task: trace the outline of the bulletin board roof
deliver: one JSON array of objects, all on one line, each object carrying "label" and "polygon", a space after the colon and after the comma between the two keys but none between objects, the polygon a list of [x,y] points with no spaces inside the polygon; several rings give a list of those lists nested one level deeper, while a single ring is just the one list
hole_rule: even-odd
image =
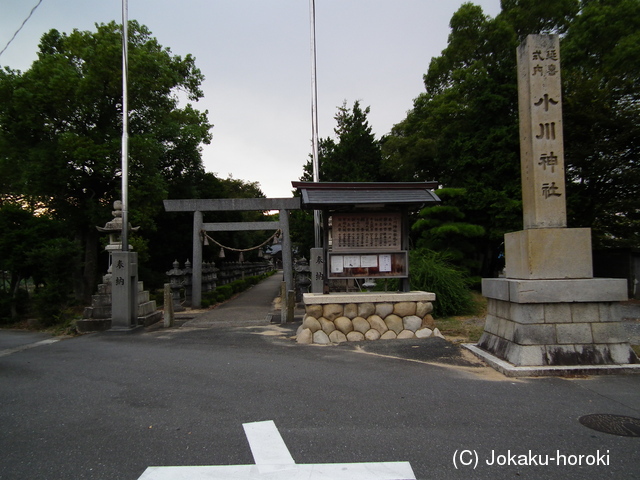
[{"label": "bulletin board roof", "polygon": [[441,201],[432,190],[438,188],[438,182],[352,182],[292,182],[292,186],[300,191],[303,209],[337,209],[379,206],[385,207],[400,206],[420,206],[426,203]]}]

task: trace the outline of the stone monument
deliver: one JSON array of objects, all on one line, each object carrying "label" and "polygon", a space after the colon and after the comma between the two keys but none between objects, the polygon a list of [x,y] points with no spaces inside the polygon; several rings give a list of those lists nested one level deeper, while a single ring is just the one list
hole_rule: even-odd
[{"label": "stone monument", "polygon": [[[98,286],[98,293],[92,296],[92,305],[84,309],[83,318],[76,321],[76,328],[80,333],[108,330],[130,330],[139,325],[147,326],[159,321],[162,315],[156,308],[156,302],[150,300],[149,291],[144,291],[142,283],[137,280],[137,254],[133,252],[122,252],[122,201],[114,201],[113,219],[106,223],[104,227],[96,227],[100,232],[109,234],[109,244],[104,248],[109,254],[109,266],[107,274],[103,276],[103,283]],[[126,309],[130,313],[123,314],[120,310],[125,311],[113,302],[113,295],[118,295],[131,303],[131,307]],[[129,228],[135,232],[139,227]]]},{"label": "stone monument", "polygon": [[524,230],[505,235],[506,278],[483,279],[482,292],[488,299],[488,311],[484,332],[477,345],[483,352],[472,349],[483,356],[485,352],[516,367],[620,365],[637,364],[638,360],[626,339],[620,320],[613,317],[612,303],[627,300],[626,279],[593,278],[591,236],[590,228],[567,228],[564,165],[559,39],[557,35],[529,35],[518,49],[518,79],[521,155],[521,170]]}]

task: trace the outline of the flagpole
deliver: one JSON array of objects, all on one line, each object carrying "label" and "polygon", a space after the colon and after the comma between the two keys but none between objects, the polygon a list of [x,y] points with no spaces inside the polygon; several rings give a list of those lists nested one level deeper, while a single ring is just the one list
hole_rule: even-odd
[{"label": "flagpole", "polygon": [[[313,182],[319,182],[319,169],[318,126],[317,101],[316,61],[316,43],[315,20],[315,0],[310,0],[311,46],[312,59],[311,64],[312,96],[312,139],[313,151],[312,158]],[[315,247],[318,248],[321,246],[321,219],[319,210],[314,210],[314,231]]]},{"label": "flagpole", "polygon": [[122,231],[121,235],[122,247],[122,251],[128,251],[129,247],[128,232],[128,227],[129,223],[128,216],[128,172],[129,168],[128,163],[128,0],[122,0],[122,21],[123,25],[122,52],[122,83],[123,87],[122,108],[122,179]]}]

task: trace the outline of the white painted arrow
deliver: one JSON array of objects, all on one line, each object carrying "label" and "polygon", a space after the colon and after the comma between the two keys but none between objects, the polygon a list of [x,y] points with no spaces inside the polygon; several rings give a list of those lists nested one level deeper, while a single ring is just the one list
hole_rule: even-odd
[{"label": "white painted arrow", "polygon": [[188,466],[148,467],[138,480],[416,480],[410,464],[406,462],[394,462],[339,464],[296,464],[277,429],[273,421],[267,421],[243,424],[256,465],[214,466]]}]

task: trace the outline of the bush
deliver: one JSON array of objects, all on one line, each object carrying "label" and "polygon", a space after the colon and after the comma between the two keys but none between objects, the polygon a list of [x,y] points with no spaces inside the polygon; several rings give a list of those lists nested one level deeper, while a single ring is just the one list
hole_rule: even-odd
[{"label": "bush", "polygon": [[461,270],[455,267],[449,262],[446,254],[424,249],[419,249],[410,252],[410,281],[412,290],[421,290],[436,293],[436,300],[434,304],[434,314],[439,317],[443,317],[470,313],[473,308],[473,301],[467,275]]},{"label": "bush", "polygon": [[[27,289],[19,288],[14,298],[9,292],[0,290],[0,324],[8,324],[13,323],[19,320],[27,314],[29,309],[30,299]],[[16,317],[12,317],[12,305],[15,309]]]},{"label": "bush", "polygon": [[34,250],[27,256],[30,262],[39,267],[38,278],[34,280],[36,284],[36,290],[33,297],[34,312],[44,326],[50,326],[61,322],[64,317],[64,310],[74,303],[72,296],[74,273],[76,269],[79,250],[77,244],[70,240],[59,238],[44,242],[39,249]]},{"label": "bush", "polygon": [[233,294],[234,292],[232,286],[229,284],[225,285],[223,285],[216,288],[216,292],[218,298],[222,296],[224,299],[223,301],[230,298]]},{"label": "bush", "polygon": [[229,284],[233,290],[234,293],[238,293],[243,291],[248,288],[249,284],[248,283],[245,279],[241,279],[233,281]]}]

